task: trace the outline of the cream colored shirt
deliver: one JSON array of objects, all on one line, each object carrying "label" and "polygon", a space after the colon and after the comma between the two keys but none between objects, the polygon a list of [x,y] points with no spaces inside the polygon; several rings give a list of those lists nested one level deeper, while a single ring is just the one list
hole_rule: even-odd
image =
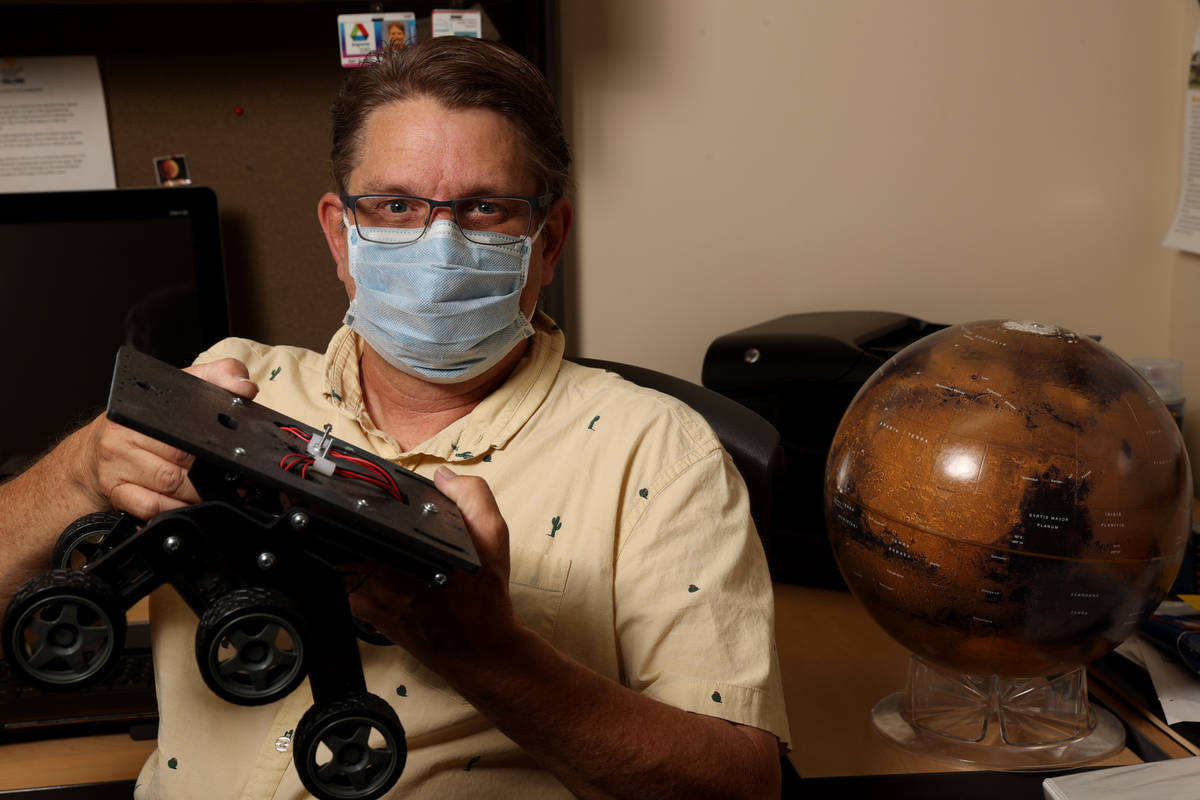
[{"label": "cream colored shirt", "polygon": [[[199,357],[200,363],[230,356],[244,361],[261,391],[256,401],[317,428],[331,422],[333,436],[430,478],[439,465],[486,479],[511,530],[511,595],[517,618],[560,650],[613,680],[672,706],[765,729],[786,743],[789,737],[775,645],[772,590],[760,542],[750,521],[746,489],[730,459],[700,415],[670,397],[633,385],[612,374],[562,361],[563,336],[548,318],[539,315],[529,351],[506,382],[467,415],[408,453],[373,425],[364,407],[359,378],[360,339],[346,327],[337,332],[324,355],[296,347],[275,347],[229,338]],[[169,586],[152,594],[151,621],[160,711],[158,746],[139,775],[136,799],[307,798],[286,745],[312,700],[307,682],[286,698],[265,706],[247,707],[222,702],[204,686],[194,656],[196,617]],[[393,704],[407,733],[408,757],[404,773],[387,798],[569,798],[567,790],[440,679],[400,648],[364,644],[360,645],[368,689]]]}]

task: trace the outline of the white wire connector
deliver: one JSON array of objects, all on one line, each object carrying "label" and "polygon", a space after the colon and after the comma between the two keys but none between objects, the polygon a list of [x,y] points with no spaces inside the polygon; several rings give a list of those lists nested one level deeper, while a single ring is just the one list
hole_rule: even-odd
[{"label": "white wire connector", "polygon": [[310,439],[307,445],[307,452],[312,455],[314,460],[311,468],[322,475],[331,476],[334,472],[336,464],[327,456],[332,445],[331,424],[326,424],[320,439],[314,434]]}]

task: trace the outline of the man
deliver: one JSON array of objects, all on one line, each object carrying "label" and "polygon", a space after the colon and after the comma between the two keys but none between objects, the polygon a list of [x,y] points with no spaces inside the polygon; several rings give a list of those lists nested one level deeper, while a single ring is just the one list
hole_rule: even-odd
[{"label": "man", "polygon": [[[564,193],[569,155],[549,89],[533,65],[499,45],[447,36],[382,58],[351,74],[333,110],[335,192],[320,198],[318,217],[352,303],[326,354],[229,339],[200,357],[192,372],[312,425],[333,424],[333,435],[427,476],[461,508],[483,565],[477,575],[455,574],[447,586],[433,590],[385,568],[366,569],[350,597],[352,610],[399,646],[361,646],[368,688],[394,705],[408,733],[408,762],[394,797],[771,797],[779,794],[778,758],[788,734],[772,637],[771,587],[740,479],[712,433],[689,408],[607,374],[561,361],[563,336],[536,307],[540,290],[551,281],[573,218]],[[244,708],[219,701],[202,684],[193,653],[196,619],[170,588],[154,593],[151,609],[161,716],[158,750],[142,771],[137,797],[305,797],[287,750],[296,722],[312,701],[306,687],[271,705]],[[1,491],[0,502],[17,510],[0,531],[12,561],[2,576],[8,593],[26,576],[44,570],[54,532],[85,512],[113,506],[142,517],[198,499],[186,479],[186,455],[98,418]]]}]

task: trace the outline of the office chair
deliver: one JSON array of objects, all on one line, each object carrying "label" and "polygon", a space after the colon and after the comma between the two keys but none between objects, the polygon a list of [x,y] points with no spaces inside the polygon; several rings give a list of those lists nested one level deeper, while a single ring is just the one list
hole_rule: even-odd
[{"label": "office chair", "polygon": [[[704,417],[732,458],[747,486],[750,498],[751,514],[768,555],[772,552],[771,502],[773,490],[782,470],[783,452],[779,433],[769,422],[755,412],[719,393],[688,381],[649,369],[612,361],[575,357],[568,359],[581,365],[610,371],[637,385],[656,390],[681,400]],[[786,756],[781,756],[782,798],[799,796],[800,776]]]}]

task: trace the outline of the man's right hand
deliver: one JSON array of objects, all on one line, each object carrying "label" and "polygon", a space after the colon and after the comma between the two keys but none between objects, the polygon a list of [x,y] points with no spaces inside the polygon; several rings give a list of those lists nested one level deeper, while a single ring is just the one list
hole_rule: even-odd
[{"label": "man's right hand", "polygon": [[[57,537],[66,526],[87,513],[112,509],[122,510],[146,520],[165,510],[200,500],[187,478],[192,456],[113,423],[103,415],[71,435],[24,472],[0,486],[0,550],[6,557],[0,561],[0,608],[25,579],[45,571],[50,565],[51,552]],[[248,379],[246,366],[233,358],[191,367],[185,371],[249,399],[257,395],[258,387]]]},{"label": "man's right hand", "polygon": [[[99,508],[112,507],[145,520],[163,511],[200,501],[187,476],[194,457],[185,452],[119,425],[102,415],[79,432],[84,457],[79,462],[77,480],[94,498]],[[190,367],[184,371],[252,400],[258,392],[258,386],[250,381],[245,365],[236,359],[229,358]]]}]

